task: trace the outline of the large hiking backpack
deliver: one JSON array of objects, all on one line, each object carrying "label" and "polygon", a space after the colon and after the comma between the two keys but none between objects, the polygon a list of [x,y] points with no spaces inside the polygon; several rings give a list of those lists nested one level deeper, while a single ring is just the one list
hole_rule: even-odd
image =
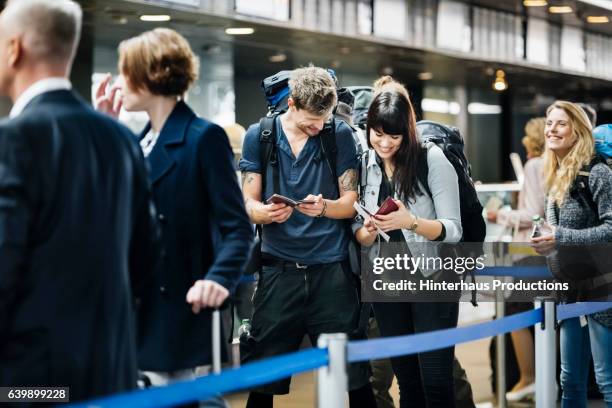
[{"label": "large hiking backpack", "polygon": [[367,116],[369,108],[374,96],[374,88],[370,86],[352,86],[345,88],[351,92],[354,98],[353,113],[353,125],[365,130],[367,120]]},{"label": "large hiking backpack", "polygon": [[264,92],[267,103],[268,110],[268,114],[284,112],[288,109],[287,102],[290,92],[289,86],[288,84],[290,77],[292,71],[284,70],[262,80],[261,87]]},{"label": "large hiking backpack", "polygon": [[[452,244],[446,245],[444,250],[449,251],[450,255],[475,258],[483,254],[483,245],[486,235],[486,224],[483,217],[483,208],[477,196],[471,173],[471,167],[464,153],[464,140],[458,128],[448,126],[432,121],[422,120],[417,123],[417,132],[422,143],[434,143],[440,148],[455,170],[458,178],[460,205],[461,222],[463,234],[458,247]],[[425,187],[427,194],[431,197],[427,179],[427,173],[422,173],[420,177],[421,184]],[[476,289],[471,292],[471,302],[473,306],[478,306]],[[468,274],[475,284],[474,270],[469,270]]]},{"label": "large hiking backpack", "polygon": [[[265,95],[267,103],[269,115],[286,112],[288,108],[287,100],[288,100],[290,94],[289,81],[292,71],[290,70],[283,70],[269,77],[263,79],[261,83],[261,87]],[[327,71],[335,82],[337,83],[337,78],[334,70],[328,68]]]},{"label": "large hiking backpack", "polygon": [[579,201],[590,208],[593,212],[597,214],[598,210],[589,186],[589,182],[590,172],[593,166],[599,163],[603,163],[608,165],[612,170],[612,125],[607,124],[596,127],[593,131],[593,135],[595,142],[595,151],[596,155],[588,165],[584,166],[578,174],[570,190],[570,194],[575,194]]},{"label": "large hiking backpack", "polygon": [[[431,121],[422,120],[417,123],[417,130],[420,140],[424,143],[433,142],[443,151],[446,157],[453,166],[457,174],[459,186],[461,221],[463,232],[461,242],[476,243],[484,242],[486,234],[486,225],[482,215],[483,207],[478,199],[477,194],[471,175],[471,167],[464,153],[464,142],[458,128],[448,126]],[[423,174],[421,182],[431,197],[427,181],[427,174]]]},{"label": "large hiking backpack", "polygon": [[608,165],[612,168],[612,124],[605,124],[596,127],[593,131],[593,135],[595,142],[595,147],[596,153],[604,159]]},{"label": "large hiking backpack", "polygon": [[[290,94],[289,81],[292,71],[284,70],[262,80],[261,87],[264,92],[268,109],[267,116],[273,116],[287,111],[288,107],[288,99]],[[348,88],[337,88],[338,103],[334,110],[334,119],[345,121],[353,131],[353,137],[359,156],[365,150],[363,140],[360,134],[353,124],[352,117],[355,115],[353,110],[355,98],[353,92]],[[337,84],[337,78],[334,70],[328,69],[327,71]]]}]

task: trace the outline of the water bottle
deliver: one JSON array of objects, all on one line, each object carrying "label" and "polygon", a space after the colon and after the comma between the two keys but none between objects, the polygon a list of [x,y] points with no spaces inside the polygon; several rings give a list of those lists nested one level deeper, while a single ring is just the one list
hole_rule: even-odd
[{"label": "water bottle", "polygon": [[242,319],[241,321],[241,325],[238,330],[238,335],[241,341],[241,342],[246,343],[251,337],[251,326],[250,319]]},{"label": "water bottle", "polygon": [[534,215],[532,218],[532,227],[531,238],[534,238],[539,237],[542,235],[542,231],[543,221],[540,215]]}]

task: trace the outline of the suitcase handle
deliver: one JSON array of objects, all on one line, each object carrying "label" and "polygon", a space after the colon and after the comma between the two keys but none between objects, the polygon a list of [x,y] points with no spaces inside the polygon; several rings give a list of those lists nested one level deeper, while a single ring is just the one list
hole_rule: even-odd
[{"label": "suitcase handle", "polygon": [[221,371],[221,322],[220,313],[219,309],[214,309],[212,313],[212,366],[212,370],[213,374],[219,374]]}]

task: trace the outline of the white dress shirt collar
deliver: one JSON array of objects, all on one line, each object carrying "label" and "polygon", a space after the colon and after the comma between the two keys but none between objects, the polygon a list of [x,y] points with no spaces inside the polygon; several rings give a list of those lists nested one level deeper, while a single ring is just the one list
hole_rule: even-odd
[{"label": "white dress shirt collar", "polygon": [[140,145],[143,151],[144,156],[147,158],[155,146],[160,135],[160,133],[155,131],[151,128],[147,134],[144,136],[140,142]]},{"label": "white dress shirt collar", "polygon": [[72,88],[71,82],[67,78],[59,77],[50,77],[52,78],[47,78],[37,81],[24,91],[16,100],[9,114],[10,118],[13,118],[19,115],[29,103],[36,97],[44,93],[59,90],[68,90]]}]

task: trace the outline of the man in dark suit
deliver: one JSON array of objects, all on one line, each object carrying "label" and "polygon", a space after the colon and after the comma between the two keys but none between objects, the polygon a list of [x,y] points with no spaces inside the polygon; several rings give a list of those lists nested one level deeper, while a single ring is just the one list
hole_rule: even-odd
[{"label": "man in dark suit", "polygon": [[152,268],[155,251],[153,243],[156,232],[144,158],[132,133],[110,117],[96,112],[70,90],[69,74],[80,32],[82,14],[79,6],[70,0],[12,0],[0,15],[0,92],[14,102],[10,120],[0,122],[0,386],[69,386],[71,402],[135,388],[137,372],[131,290],[139,286]]}]

